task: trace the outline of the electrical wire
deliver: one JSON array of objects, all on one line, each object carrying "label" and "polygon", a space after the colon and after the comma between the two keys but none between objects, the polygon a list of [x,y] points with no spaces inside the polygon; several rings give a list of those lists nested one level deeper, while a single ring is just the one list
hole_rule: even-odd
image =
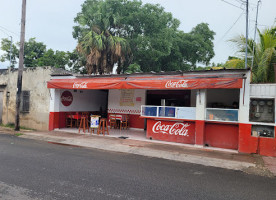
[{"label": "electrical wire", "polygon": [[233,6],[240,9],[244,10],[244,9],[236,5],[224,0],[221,0],[221,1]]},{"label": "electrical wire", "polygon": [[1,29],[13,34],[18,36],[20,35],[16,33],[12,31],[11,31],[6,28],[2,26],[0,26]]},{"label": "electrical wire", "polygon": [[217,46],[223,39],[230,31],[235,25],[237,23],[244,13],[245,12],[242,12],[237,19],[233,24],[225,33],[221,38],[216,44]]}]

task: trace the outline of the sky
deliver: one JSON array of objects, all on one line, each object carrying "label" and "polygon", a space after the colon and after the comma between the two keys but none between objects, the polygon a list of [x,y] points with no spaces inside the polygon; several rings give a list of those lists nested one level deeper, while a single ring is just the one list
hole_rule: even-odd
[{"label": "sky", "polygon": [[[179,29],[185,32],[189,32],[198,24],[203,22],[209,24],[209,28],[216,33],[214,43],[215,56],[210,62],[221,63],[227,61],[228,56],[235,56],[236,48],[228,40],[236,36],[246,33],[246,24],[245,5],[244,0],[142,0],[143,3],[159,4],[164,8],[166,12],[171,12],[174,18],[177,18],[181,23]],[[42,42],[54,50],[71,51],[76,47],[76,41],[72,36],[72,28],[74,25],[74,19],[81,10],[81,6],[84,0],[27,0],[26,23],[26,31],[25,40],[35,37],[37,42]],[[14,42],[20,41],[20,27],[22,0],[0,0],[0,39],[12,36]],[[275,25],[276,14],[275,10],[276,6],[276,0],[262,0],[259,7],[258,24],[258,28],[261,30]],[[254,37],[256,10],[258,0],[249,0],[249,39]],[[5,68],[9,65],[9,61],[4,63],[0,62],[0,68]],[[3,53],[0,49],[0,57]]]}]

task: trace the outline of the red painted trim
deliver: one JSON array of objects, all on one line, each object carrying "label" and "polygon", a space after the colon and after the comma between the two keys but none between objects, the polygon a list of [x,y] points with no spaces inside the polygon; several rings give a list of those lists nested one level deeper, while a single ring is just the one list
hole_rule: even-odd
[{"label": "red painted trim", "polygon": [[248,153],[257,153],[258,145],[258,138],[256,137],[252,137],[251,134],[251,124],[246,124],[240,123],[239,126],[239,152]]},{"label": "red painted trim", "polygon": [[195,144],[200,145],[204,145],[204,141],[205,129],[205,121],[201,120],[197,120],[195,124]]},{"label": "red painted trim", "polygon": [[204,143],[211,147],[215,147],[229,149],[238,149],[239,129],[238,125],[228,124],[219,124],[209,123],[205,123],[205,138]]},{"label": "red painted trim", "polygon": [[[129,127],[132,128],[144,129],[144,119],[142,119],[141,120],[140,115],[130,114],[128,114],[129,118]],[[109,115],[112,114],[124,115],[120,113],[108,113],[108,119],[109,119]],[[109,124],[109,120],[108,121]]]},{"label": "red painted trim", "polygon": [[54,128],[58,128],[61,126],[59,125],[60,119],[59,120],[60,113],[58,112],[50,112],[49,115],[49,129],[50,131],[56,129]]}]

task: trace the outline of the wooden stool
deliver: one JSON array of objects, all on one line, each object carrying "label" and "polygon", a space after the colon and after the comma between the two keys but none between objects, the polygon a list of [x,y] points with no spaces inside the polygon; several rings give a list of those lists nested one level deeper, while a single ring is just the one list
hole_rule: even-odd
[{"label": "wooden stool", "polygon": [[105,130],[109,136],[109,133],[107,123],[107,119],[105,118],[101,118],[100,121],[97,133],[99,135],[101,132],[104,136],[105,134]]},{"label": "wooden stool", "polygon": [[87,117],[81,117],[81,119],[79,127],[79,134],[82,127],[84,134],[87,128],[89,133],[89,128],[88,121]]}]

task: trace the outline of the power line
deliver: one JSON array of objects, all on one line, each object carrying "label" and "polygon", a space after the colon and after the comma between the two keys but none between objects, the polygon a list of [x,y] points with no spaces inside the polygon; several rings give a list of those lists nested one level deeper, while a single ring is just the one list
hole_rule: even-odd
[{"label": "power line", "polygon": [[222,1],[237,8],[244,10],[244,9],[236,5],[224,0],[220,0]]},{"label": "power line", "polygon": [[9,37],[10,35],[5,32],[4,30],[0,29],[1,33],[2,32]]},{"label": "power line", "polygon": [[19,34],[9,30],[9,29],[6,28],[2,26],[0,26],[0,28],[4,30],[14,34],[18,36],[19,36]]},{"label": "power line", "polygon": [[245,12],[242,12],[237,19],[233,24],[226,32],[222,37],[217,43],[217,46],[222,40],[230,31],[235,25],[237,23],[244,13]]}]

